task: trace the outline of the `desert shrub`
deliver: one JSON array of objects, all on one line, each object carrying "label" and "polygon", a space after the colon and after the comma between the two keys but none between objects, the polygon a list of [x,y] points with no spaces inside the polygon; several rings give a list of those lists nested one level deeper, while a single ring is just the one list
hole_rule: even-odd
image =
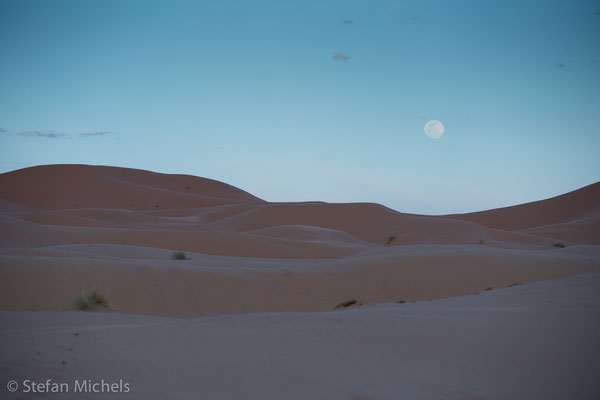
[{"label": "desert shrub", "polygon": [[184,252],[175,252],[171,255],[171,259],[176,260],[189,260]]},{"label": "desert shrub", "polygon": [[484,240],[482,239],[480,240],[479,240],[478,244],[483,245],[484,244]]},{"label": "desert shrub", "polygon": [[565,245],[562,243],[558,242],[554,244],[553,247],[556,248],[565,248]]},{"label": "desert shrub", "polygon": [[83,311],[89,311],[93,310],[98,306],[103,306],[110,309],[106,295],[99,290],[95,288],[90,292],[84,292],[80,293],[75,296],[74,303],[75,309]]},{"label": "desert shrub", "polygon": [[343,302],[337,305],[332,309],[335,310],[342,308],[346,308],[356,304],[360,306],[361,304],[362,306],[362,302],[358,301],[354,299],[352,299]]},{"label": "desert shrub", "polygon": [[396,238],[396,236],[389,236],[387,240],[386,245],[390,245]]}]

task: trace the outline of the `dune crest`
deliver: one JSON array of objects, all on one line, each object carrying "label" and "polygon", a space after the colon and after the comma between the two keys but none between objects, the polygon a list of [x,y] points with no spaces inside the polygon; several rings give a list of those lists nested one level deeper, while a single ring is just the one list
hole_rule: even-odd
[{"label": "dune crest", "polygon": [[171,175],[127,168],[83,165],[45,165],[18,170],[0,175],[0,197],[11,202],[37,209],[46,210],[81,208],[111,208],[131,210],[146,210],[170,208],[175,209],[248,202],[263,202],[263,201],[237,188],[214,180],[186,175]]},{"label": "dune crest", "polygon": [[471,213],[448,215],[448,217],[471,221],[486,226],[494,228],[512,230],[531,229],[542,226],[561,223],[568,223],[587,218],[600,216],[600,181],[574,191],[548,199],[507,207]]}]

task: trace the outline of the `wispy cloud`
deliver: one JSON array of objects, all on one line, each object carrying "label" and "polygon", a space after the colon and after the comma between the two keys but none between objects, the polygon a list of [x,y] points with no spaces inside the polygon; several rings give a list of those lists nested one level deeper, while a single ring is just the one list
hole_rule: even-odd
[{"label": "wispy cloud", "polygon": [[560,68],[566,68],[567,66],[566,64],[562,63],[557,63],[557,67]]},{"label": "wispy cloud", "polygon": [[5,133],[8,131],[6,129],[2,128],[0,128],[0,133]]},{"label": "wispy cloud", "polygon": [[216,150],[221,150],[225,149],[221,146],[217,146],[213,148]]},{"label": "wispy cloud", "polygon": [[346,24],[353,24],[353,21],[348,19],[345,19],[341,21],[343,22],[341,23]]},{"label": "wispy cloud", "polygon": [[53,130],[42,131],[32,130],[26,130],[24,131],[20,131],[16,132],[16,135],[21,136],[27,136],[34,137],[32,136],[51,138],[57,138],[69,136],[69,133],[61,132],[57,132]]},{"label": "wispy cloud", "polygon": [[333,60],[338,61],[346,61],[350,59],[351,57],[344,54],[340,52],[335,52],[333,55]]},{"label": "wispy cloud", "polygon": [[[77,136],[81,137],[96,136],[101,136],[108,135],[112,133],[112,131],[80,131],[77,135],[66,132],[59,132],[55,130],[46,130],[42,131],[38,130],[22,130],[14,132],[15,135],[20,136],[35,137],[56,138]],[[8,131],[0,127],[0,132],[8,133]]]},{"label": "wispy cloud", "polygon": [[82,131],[78,133],[78,136],[82,137],[95,136],[102,136],[107,135],[113,133],[110,131]]}]

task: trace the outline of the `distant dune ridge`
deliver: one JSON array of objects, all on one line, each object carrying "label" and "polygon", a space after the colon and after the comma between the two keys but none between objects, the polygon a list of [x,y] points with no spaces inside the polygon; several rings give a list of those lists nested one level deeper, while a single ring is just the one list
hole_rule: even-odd
[{"label": "distant dune ridge", "polygon": [[600,215],[600,181],[577,190],[548,199],[515,206],[496,209],[459,215],[448,215],[454,218],[471,221],[493,228],[512,230],[522,229],[530,229],[559,224],[580,224],[584,222],[596,221]]},{"label": "distant dune ridge", "polygon": [[37,209],[50,210],[81,208],[97,208],[139,210],[149,210],[157,208],[165,208],[178,209],[192,207],[200,207],[248,202],[264,203],[263,201],[237,188],[214,180],[184,175],[171,175],[126,168],[82,165],[49,165],[27,168],[0,175],[0,197],[11,202]]},{"label": "distant dune ridge", "polygon": [[[270,203],[225,183],[187,175],[172,175],[115,167],[79,165],[50,165],[23,169],[0,175],[0,308],[6,310],[62,310],[70,308],[74,294],[97,286],[105,291],[113,310],[128,313],[185,316],[264,311],[327,311],[352,298],[364,303],[424,300],[478,293],[482,290],[600,270],[600,182],[548,200],[475,213],[431,217],[398,212],[374,203],[331,204],[318,202]],[[190,260],[176,261],[169,256],[176,251],[184,251]],[[560,242],[567,247],[558,249],[553,245]]]}]

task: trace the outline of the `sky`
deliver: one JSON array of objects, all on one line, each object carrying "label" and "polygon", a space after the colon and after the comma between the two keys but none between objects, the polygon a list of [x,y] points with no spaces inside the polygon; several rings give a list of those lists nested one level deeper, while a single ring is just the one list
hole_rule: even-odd
[{"label": "sky", "polygon": [[[600,1],[508,0],[418,0],[268,1],[0,0],[0,173],[36,165],[72,163],[117,166],[206,177],[234,185],[268,201],[376,202],[405,213],[441,214],[482,210],[548,198],[600,181]],[[445,125],[444,135],[434,140],[424,134],[424,124],[437,119]]]}]

